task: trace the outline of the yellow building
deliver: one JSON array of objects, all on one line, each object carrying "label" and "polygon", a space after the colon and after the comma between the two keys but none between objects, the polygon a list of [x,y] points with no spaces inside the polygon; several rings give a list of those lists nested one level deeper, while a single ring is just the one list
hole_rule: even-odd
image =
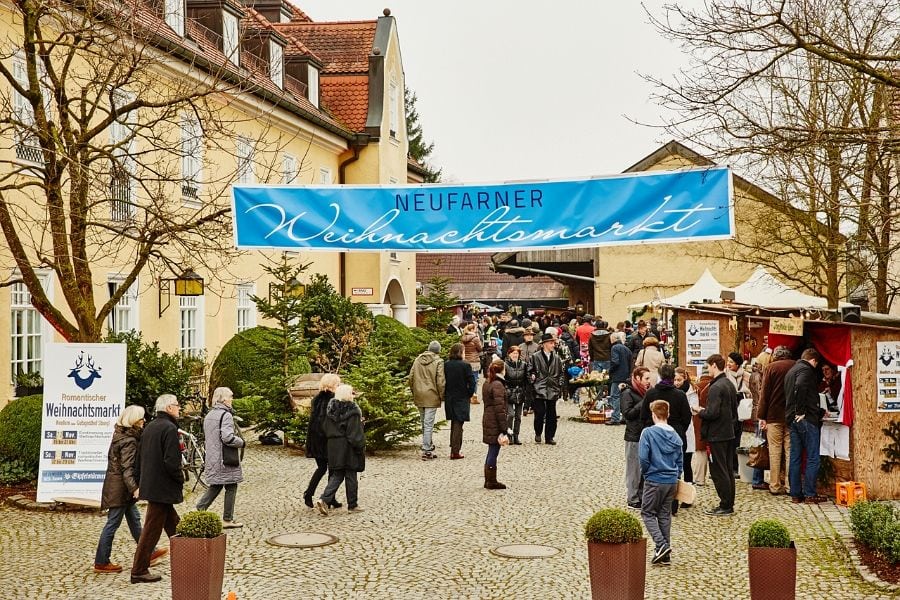
[{"label": "yellow building", "polygon": [[[113,120],[108,129],[110,168],[94,195],[103,198],[87,210],[103,212],[99,230],[88,249],[96,309],[120,289],[138,256],[135,241],[164,210],[183,219],[228,205],[232,183],[345,184],[406,184],[408,174],[403,68],[396,22],[388,10],[375,20],[320,24],[286,1],[181,0],[137,1],[108,9],[116,12],[110,20],[128,19],[147,47],[134,40],[108,37],[109,47],[122,48],[121,64],[153,57],[150,74],[130,81],[124,94],[116,88],[113,103],[165,95],[173,90],[207,90],[210,113],[169,115],[153,127],[154,140],[130,141],[131,114]],[[218,244],[183,244],[163,261],[149,262],[109,314],[104,331],[137,330],[166,351],[213,358],[234,333],[258,324],[251,295],[266,296],[270,283],[259,264],[282,259],[279,252],[234,252],[232,240],[223,235]],[[71,319],[72,286],[66,287],[54,260],[37,258],[54,253],[42,215],[49,214],[46,197],[34,189],[34,173],[49,171],[53,162],[24,126],[40,121],[39,114],[11,82],[0,90],[0,100],[13,116],[0,131],[0,161],[22,183],[19,190],[4,189],[2,201],[20,203],[27,219],[14,226],[27,229],[32,241],[27,254],[49,302],[60,309],[59,319]],[[307,273],[325,273],[338,291],[373,310],[411,324],[415,314],[415,255],[411,253],[332,253],[300,251],[286,254],[311,266]],[[0,336],[11,341],[0,345],[0,383],[0,406],[13,396],[15,374],[44,370],[43,346],[63,339],[61,326],[54,327],[37,312],[12,255],[10,237],[0,237],[0,263],[10,284],[0,289],[0,305],[11,317],[0,324]],[[37,80],[43,88],[63,65],[54,65],[51,75],[41,64],[33,81],[20,49],[2,60],[24,92]],[[12,45],[23,39],[22,16],[11,4],[0,11],[0,31]],[[172,280],[188,270],[205,281],[204,295],[176,296]],[[77,56],[72,68],[87,72],[92,63],[110,58]],[[143,107],[136,123],[154,111]],[[91,31],[105,31],[100,23],[90,22]],[[139,155],[153,156],[153,170]],[[48,121],[53,115],[52,101],[47,104]]]}]

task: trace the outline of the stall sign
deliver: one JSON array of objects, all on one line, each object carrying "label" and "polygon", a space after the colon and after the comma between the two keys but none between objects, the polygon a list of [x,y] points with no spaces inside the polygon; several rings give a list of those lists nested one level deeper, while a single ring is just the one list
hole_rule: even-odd
[{"label": "stall sign", "polygon": [[802,337],[803,333],[803,319],[797,318],[773,318],[770,321],[769,333],[792,336]]},{"label": "stall sign", "polygon": [[719,353],[719,322],[715,320],[686,320],[685,324],[686,338],[686,363],[696,368],[698,376],[701,374],[706,360],[711,355]]},{"label": "stall sign", "polygon": [[877,400],[877,412],[900,412],[900,397],[898,397],[898,380],[900,380],[900,341],[879,341],[877,345],[876,378]]}]

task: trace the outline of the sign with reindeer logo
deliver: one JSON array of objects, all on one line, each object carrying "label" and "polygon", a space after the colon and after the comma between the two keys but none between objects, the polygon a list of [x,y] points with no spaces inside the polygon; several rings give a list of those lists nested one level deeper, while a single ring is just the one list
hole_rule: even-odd
[{"label": "sign with reindeer logo", "polygon": [[49,502],[59,498],[74,499],[88,503],[99,502],[106,471],[108,450],[116,422],[125,405],[126,348],[124,344],[86,344],[50,344],[46,346],[42,419],[42,436],[37,497],[37,502]]}]

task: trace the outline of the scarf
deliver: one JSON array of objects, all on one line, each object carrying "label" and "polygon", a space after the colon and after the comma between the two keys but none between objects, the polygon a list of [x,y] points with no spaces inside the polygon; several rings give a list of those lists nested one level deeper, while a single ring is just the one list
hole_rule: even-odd
[{"label": "scarf", "polygon": [[631,385],[634,391],[638,393],[643,398],[647,391],[647,387],[643,385],[641,381],[637,377],[632,377],[631,381]]},{"label": "scarf", "polygon": [[666,385],[667,386],[674,387],[674,380],[672,379],[659,379],[658,384]]}]

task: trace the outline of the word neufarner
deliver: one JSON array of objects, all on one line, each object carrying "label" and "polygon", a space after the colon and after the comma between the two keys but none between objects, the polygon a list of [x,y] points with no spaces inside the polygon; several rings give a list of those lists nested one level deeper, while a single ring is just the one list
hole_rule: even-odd
[{"label": "word neufarner", "polygon": [[506,207],[525,209],[530,208],[541,208],[543,195],[541,189],[510,189],[506,190],[461,192],[439,192],[426,191],[403,194],[395,194],[395,209],[407,212],[411,210],[417,212],[455,210],[488,210]]}]

